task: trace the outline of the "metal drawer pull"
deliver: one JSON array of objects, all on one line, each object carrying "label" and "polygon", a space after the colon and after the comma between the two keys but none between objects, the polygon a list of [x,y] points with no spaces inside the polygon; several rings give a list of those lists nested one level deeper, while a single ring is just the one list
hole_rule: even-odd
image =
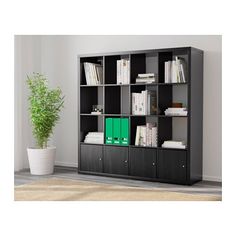
[{"label": "metal drawer pull", "polygon": [[129,162],[127,161],[129,160],[125,160],[125,163]]},{"label": "metal drawer pull", "polygon": [[102,159],[103,158],[99,158],[100,162]]},{"label": "metal drawer pull", "polygon": [[182,165],[183,168],[185,168],[185,165]]},{"label": "metal drawer pull", "polygon": [[153,161],[152,165],[155,166],[155,163]]}]

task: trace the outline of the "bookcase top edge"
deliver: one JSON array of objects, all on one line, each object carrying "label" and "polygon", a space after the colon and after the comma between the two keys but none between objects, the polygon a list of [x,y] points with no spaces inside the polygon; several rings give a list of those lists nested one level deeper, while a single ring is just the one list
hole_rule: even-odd
[{"label": "bookcase top edge", "polygon": [[184,50],[192,50],[190,49],[196,50],[200,52],[203,52],[203,50],[193,47],[189,46],[187,47],[180,47],[168,48],[150,49],[141,50],[123,51],[110,52],[98,53],[82,54],[78,54],[77,57],[80,58],[95,57],[112,56],[126,55],[131,54],[137,54],[154,53],[163,52],[167,51]]}]

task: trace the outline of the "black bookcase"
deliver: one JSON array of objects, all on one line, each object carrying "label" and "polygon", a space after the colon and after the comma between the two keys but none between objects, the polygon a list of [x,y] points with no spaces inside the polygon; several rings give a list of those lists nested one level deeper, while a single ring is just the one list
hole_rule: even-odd
[{"label": "black bookcase", "polygon": [[[183,184],[190,185],[202,180],[202,144],[203,122],[203,51],[192,47],[183,47],[179,48],[172,48],[112,53],[88,55],[78,55],[78,124],[79,140],[78,147],[78,173],[109,176],[161,182]],[[129,119],[130,145],[126,146],[106,145],[104,139],[104,144],[92,144],[84,143],[85,135],[89,132],[96,131],[105,132],[105,119],[108,117],[125,117]],[[132,92],[139,92],[146,89],[155,90],[157,94],[157,103],[160,111],[155,115],[132,115],[132,102],[131,96]],[[186,83],[165,83],[164,78],[165,71],[164,70],[165,61],[174,59],[177,55],[184,58],[187,64]],[[136,127],[150,121],[157,123],[158,131],[158,147],[149,147],[135,146]],[[86,85],[85,73],[83,63],[88,62],[101,64],[103,67],[103,84],[99,85]],[[127,58],[130,60],[130,84],[124,85],[120,85],[116,84],[117,69],[116,64],[118,59]],[[181,102],[188,108],[188,115],[184,117],[168,117],[164,115],[164,110],[172,105],[172,102]],[[158,82],[154,84],[135,84],[135,79],[139,73],[152,73],[154,72],[158,74]],[[161,147],[163,141],[172,139],[177,139],[186,140],[187,144],[187,149],[167,149]],[[97,104],[103,105],[104,109],[103,114],[97,115],[90,114],[92,110],[92,106]]]}]

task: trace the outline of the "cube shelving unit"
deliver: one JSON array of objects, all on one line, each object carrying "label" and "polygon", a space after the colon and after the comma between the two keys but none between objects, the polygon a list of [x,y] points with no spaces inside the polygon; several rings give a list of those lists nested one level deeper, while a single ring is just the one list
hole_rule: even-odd
[{"label": "cube shelving unit", "polygon": [[[124,52],[109,53],[105,54],[81,55],[78,56],[78,105],[79,140],[78,147],[78,173],[137,179],[142,180],[191,185],[202,180],[202,144],[203,122],[203,51],[192,47],[180,47],[178,48],[171,48]],[[129,119],[130,145],[128,146],[106,145],[104,139],[104,144],[92,144],[84,143],[85,135],[89,132],[99,131],[105,133],[105,119],[109,117],[125,117]],[[140,92],[145,89],[157,91],[157,102],[160,112],[155,115],[132,115],[132,92]],[[164,78],[165,74],[164,65],[166,61],[173,60],[177,55],[185,59],[187,67],[186,79],[186,83],[165,83]],[[142,125],[147,122],[153,122],[157,123],[158,134],[157,138],[158,142],[158,147],[151,147],[135,146],[136,125]],[[86,85],[85,73],[83,63],[88,62],[101,64],[103,67],[103,84],[97,85]],[[130,60],[130,84],[120,85],[116,83],[117,69],[116,67],[118,59],[126,58]],[[164,110],[172,105],[173,102],[181,102],[188,108],[188,115],[183,117],[175,116],[164,116]],[[158,82],[150,84],[135,84],[135,79],[139,73],[158,73]],[[164,141],[172,139],[177,140],[185,140],[187,144],[187,149],[169,149],[160,147]],[[103,114],[97,115],[91,115],[92,106],[98,104],[103,105],[104,109]]]}]

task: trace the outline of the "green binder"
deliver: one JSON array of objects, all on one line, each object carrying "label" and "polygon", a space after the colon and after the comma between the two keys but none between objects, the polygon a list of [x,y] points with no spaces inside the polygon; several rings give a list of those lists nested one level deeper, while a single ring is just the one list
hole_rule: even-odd
[{"label": "green binder", "polygon": [[113,144],[113,119],[111,118],[106,118],[106,125],[105,123],[106,127],[106,134],[105,139],[106,137],[106,144]]},{"label": "green binder", "polygon": [[120,129],[121,131],[120,122],[120,118],[113,118],[113,144],[120,145]]},{"label": "green binder", "polygon": [[129,145],[129,119],[127,118],[121,118],[121,145],[122,145],[126,146]]}]

